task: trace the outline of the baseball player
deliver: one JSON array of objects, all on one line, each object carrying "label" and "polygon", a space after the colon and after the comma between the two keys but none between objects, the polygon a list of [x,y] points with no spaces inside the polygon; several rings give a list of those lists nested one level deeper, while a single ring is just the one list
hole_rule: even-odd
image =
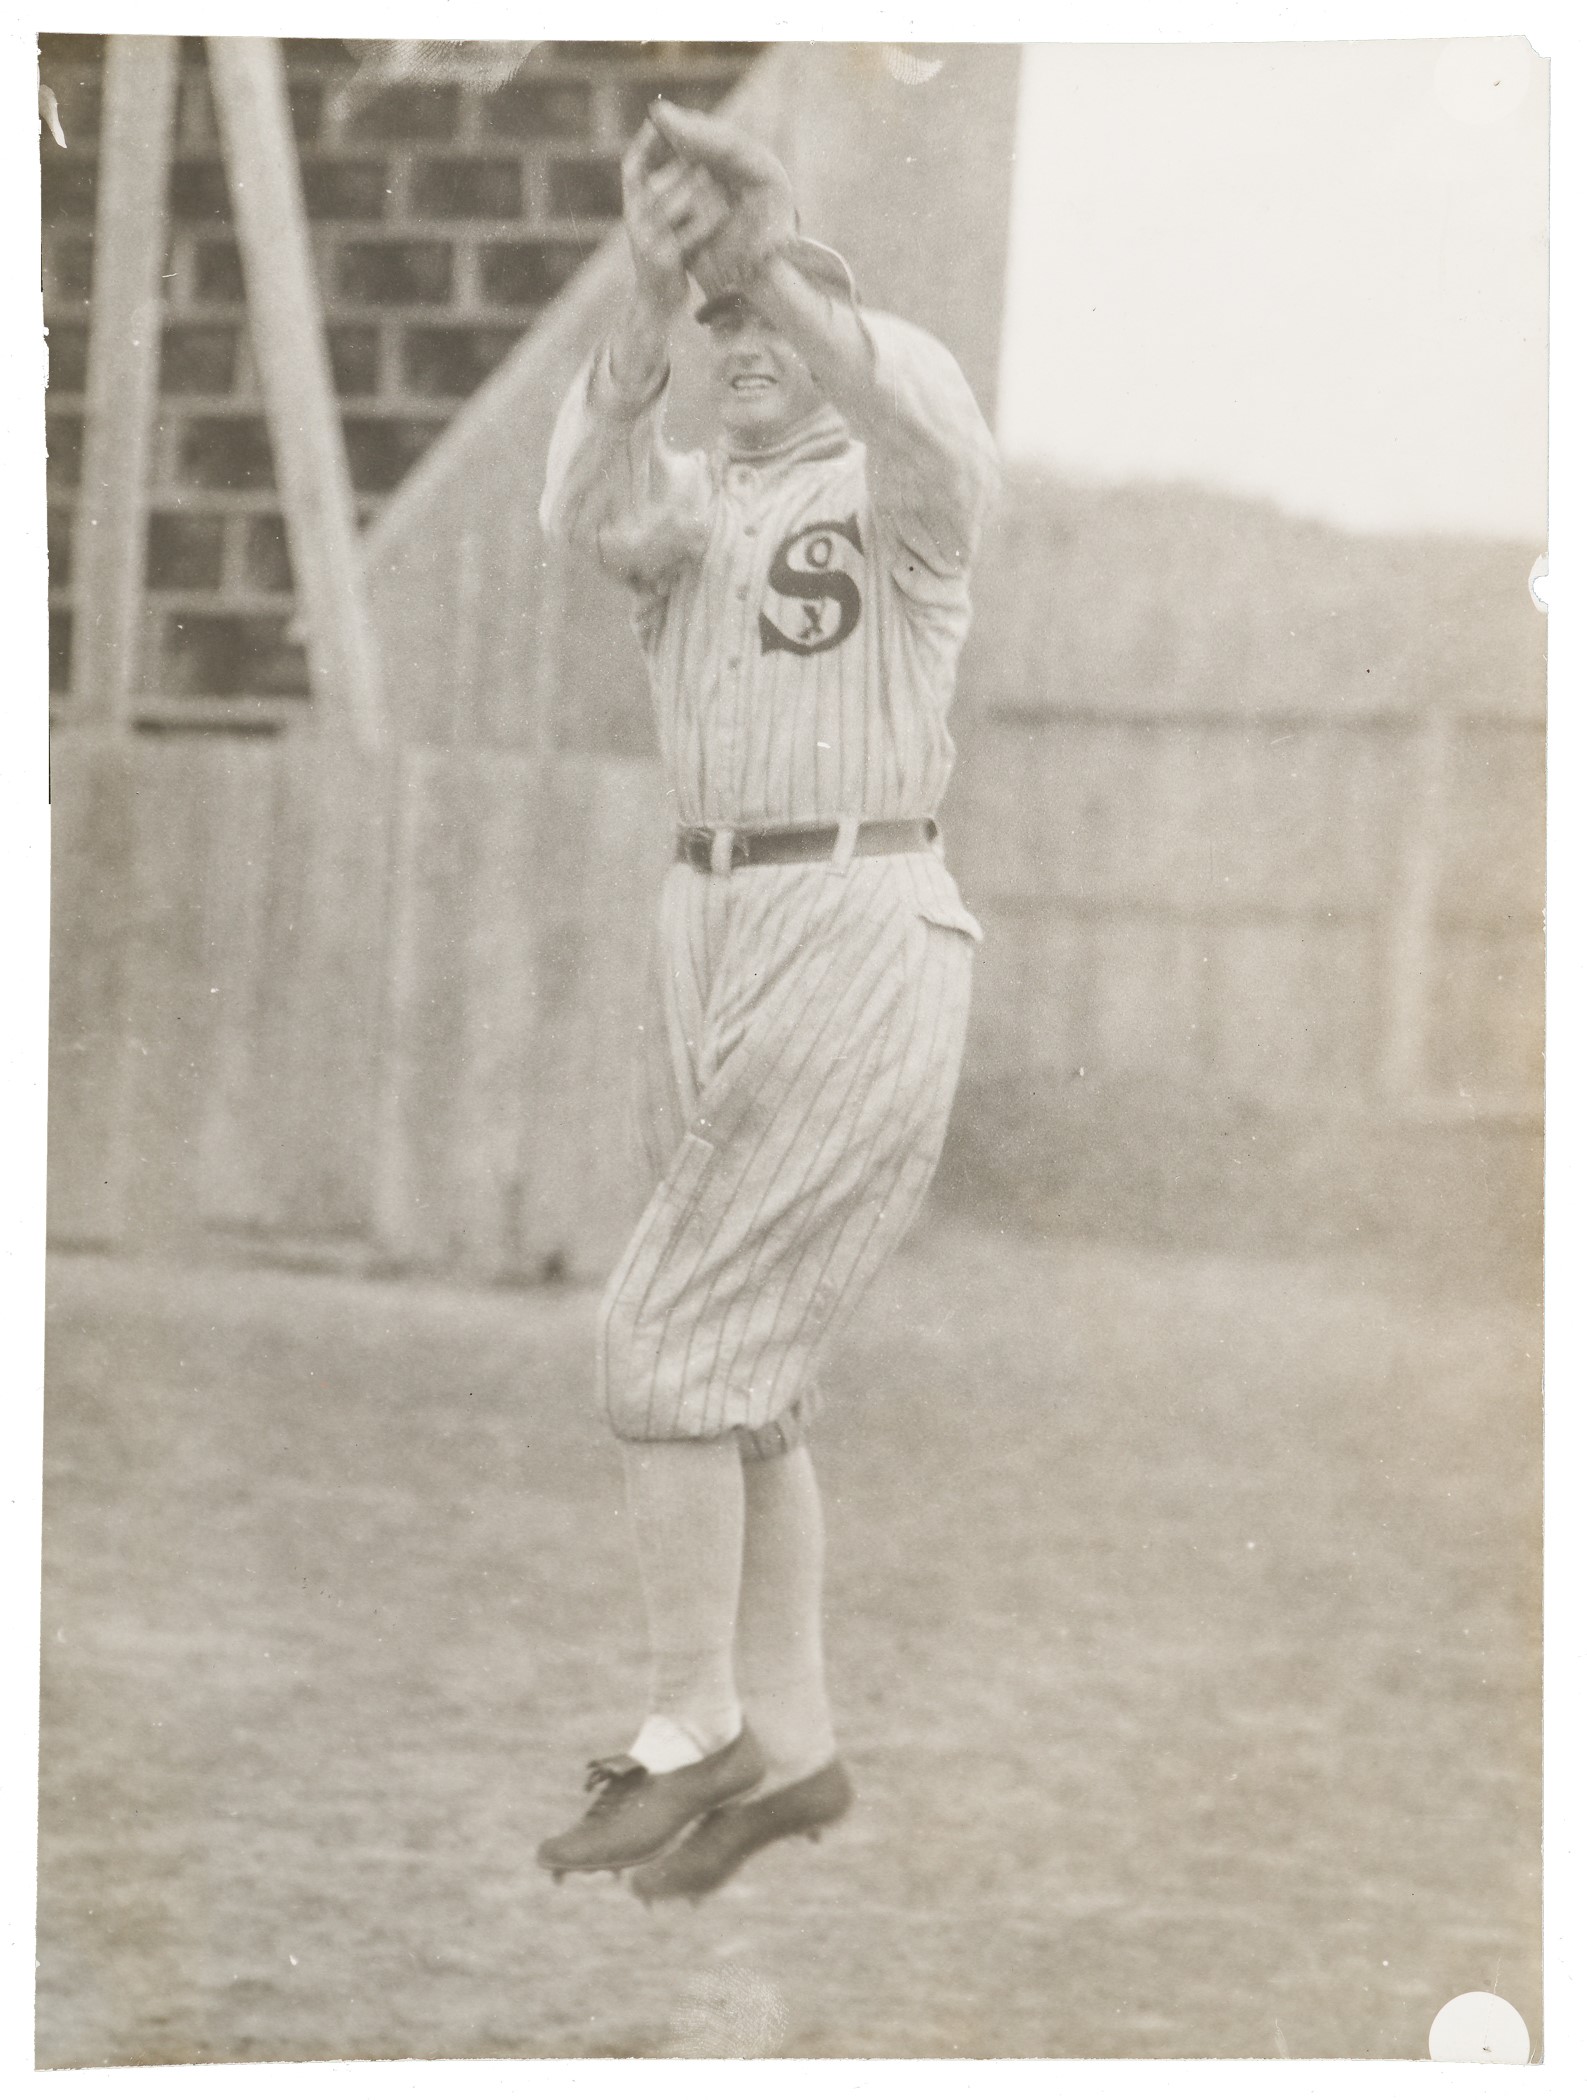
[{"label": "baseball player", "polygon": [[[946,719],[969,615],[968,568],[996,479],[995,447],[967,383],[946,349],[911,324],[860,308],[843,259],[799,237],[789,178],[773,155],[720,120],[658,104],[624,163],[624,217],[637,281],[625,314],[576,378],[554,425],[541,518],[548,533],[591,549],[630,589],[677,826],[676,859],[661,894],[652,1004],[644,1029],[643,1126],[655,1191],[611,1279],[599,1318],[598,1389],[622,1448],[652,1651],[648,1712],[628,1752],[589,1766],[587,1812],[538,1852],[552,1873],[633,1868],[640,1897],[702,1896],[775,1837],[819,1834],[853,1798],[834,1740],[821,1652],[822,1514],[808,1447],[821,1353],[917,1210],[939,1156],[961,1059],[977,928],[946,869],[933,817],[954,760]],[[690,274],[700,287],[719,437],[711,450],[683,454],[662,437],[670,333],[688,301]]]}]

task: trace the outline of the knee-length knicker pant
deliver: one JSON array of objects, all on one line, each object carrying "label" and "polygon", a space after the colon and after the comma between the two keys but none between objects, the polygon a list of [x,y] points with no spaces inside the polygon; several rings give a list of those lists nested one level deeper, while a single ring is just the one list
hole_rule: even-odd
[{"label": "knee-length knicker pant", "polygon": [[827,863],[742,868],[725,876],[676,865],[665,881],[641,1071],[640,1121],[655,1190],[608,1286],[601,1312],[597,1385],[617,1436],[631,1440],[713,1439],[736,1431],[749,1454],[766,1456],[797,1445],[818,1404],[815,1380],[821,1352],[914,1217],[938,1162],[961,1060],[970,995],[974,920],[938,902],[946,872],[902,856],[855,859],[842,873]]}]

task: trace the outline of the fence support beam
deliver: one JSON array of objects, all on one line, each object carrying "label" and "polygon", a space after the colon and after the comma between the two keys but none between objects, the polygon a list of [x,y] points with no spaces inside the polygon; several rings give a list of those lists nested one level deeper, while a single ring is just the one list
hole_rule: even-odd
[{"label": "fence support beam", "polygon": [[173,36],[114,36],[108,40],[95,224],[93,297],[90,306],[84,468],[75,528],[75,609],[72,655],[73,721],[86,726],[115,726],[125,722],[138,653],[150,456],[157,400],[167,183],[178,46]]},{"label": "fence support beam", "polygon": [[219,36],[207,38],[211,77],[223,140],[247,296],[249,320],[281,493],[307,647],[311,688],[325,723],[344,723],[358,742],[371,746],[385,737],[385,714],[372,624],[368,610],[349,467],[324,330],[279,43],[275,39]]},{"label": "fence support beam", "polygon": [[1448,759],[1449,729],[1444,714],[1434,711],[1423,720],[1412,747],[1414,771],[1407,798],[1405,826],[1386,931],[1386,1037],[1381,1072],[1384,1093],[1398,1105],[1409,1108],[1429,1095],[1426,1059],[1437,970],[1437,912],[1443,848],[1443,809]]}]

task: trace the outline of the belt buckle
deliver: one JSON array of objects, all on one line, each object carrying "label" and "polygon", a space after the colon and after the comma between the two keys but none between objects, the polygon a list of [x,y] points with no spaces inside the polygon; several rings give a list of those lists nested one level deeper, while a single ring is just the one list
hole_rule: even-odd
[{"label": "belt buckle", "polygon": [[748,840],[732,827],[713,827],[709,833],[709,865],[712,874],[722,876],[729,875],[736,866],[748,864],[749,855]]}]

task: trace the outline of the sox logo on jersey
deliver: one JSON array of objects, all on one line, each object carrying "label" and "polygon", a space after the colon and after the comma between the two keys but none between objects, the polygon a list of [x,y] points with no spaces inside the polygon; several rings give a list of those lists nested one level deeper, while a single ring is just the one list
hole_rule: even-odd
[{"label": "sox logo on jersey", "polygon": [[[758,622],[762,654],[780,650],[808,657],[837,647],[859,627],[862,605],[860,585],[864,552],[857,514],[842,520],[821,520],[800,526],[784,540],[775,553],[768,573],[768,596],[778,601],[774,606],[763,605]],[[796,625],[783,624],[796,614]]]}]

